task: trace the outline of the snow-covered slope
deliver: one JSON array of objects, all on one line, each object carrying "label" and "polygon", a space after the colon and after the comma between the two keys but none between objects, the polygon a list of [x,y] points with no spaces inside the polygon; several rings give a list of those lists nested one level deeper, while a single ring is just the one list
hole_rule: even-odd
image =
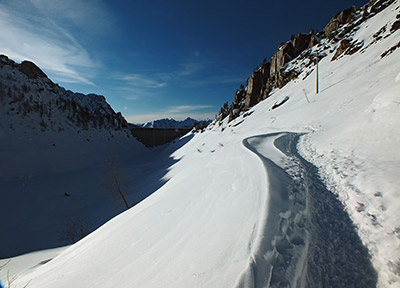
[{"label": "snow-covered slope", "polygon": [[[315,95],[315,65],[305,65],[300,76],[280,89],[273,90],[268,98],[228,123],[228,118],[210,125],[204,133],[195,134],[191,140],[170,155],[177,162],[170,166],[164,179],[168,181],[153,194],[131,209],[117,216],[79,242],[63,251],[50,261],[48,254],[39,261],[36,254],[12,259],[8,267],[17,267],[20,272],[13,284],[21,288],[28,282],[31,287],[266,287],[396,287],[400,284],[400,224],[400,179],[400,132],[398,128],[400,95],[400,49],[396,49],[400,38],[400,30],[392,29],[400,19],[400,1],[390,1],[388,7],[360,24],[352,33],[352,39],[363,44],[362,48],[351,55],[344,55],[331,62],[339,43],[322,39],[321,44],[311,49],[327,54],[319,63],[320,93]],[[30,269],[34,264],[20,268],[34,256],[38,265]],[[302,66],[302,60],[295,61],[288,64]],[[0,275],[5,275],[6,265]]]}]

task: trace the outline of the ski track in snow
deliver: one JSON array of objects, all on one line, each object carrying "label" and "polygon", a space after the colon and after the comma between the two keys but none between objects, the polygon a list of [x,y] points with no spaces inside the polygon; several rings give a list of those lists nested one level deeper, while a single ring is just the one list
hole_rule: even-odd
[{"label": "ski track in snow", "polygon": [[265,166],[269,184],[268,190],[267,213],[261,221],[265,222],[264,226],[259,228],[256,247],[252,252],[247,269],[242,273],[236,286],[243,287],[376,287],[377,279],[377,274],[371,263],[368,251],[363,245],[350,218],[344,210],[340,201],[323,185],[318,176],[317,168],[302,158],[297,151],[296,145],[301,134],[291,133],[274,133],[251,137],[243,139],[243,145],[258,156]]}]

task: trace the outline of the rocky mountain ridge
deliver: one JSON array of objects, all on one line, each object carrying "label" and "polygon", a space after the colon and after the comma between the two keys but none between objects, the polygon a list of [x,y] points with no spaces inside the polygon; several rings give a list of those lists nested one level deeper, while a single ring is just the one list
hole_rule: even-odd
[{"label": "rocky mountain ridge", "polygon": [[152,121],[136,125],[142,128],[167,128],[171,129],[178,128],[178,129],[183,128],[193,128],[196,124],[200,124],[209,123],[209,121],[200,120],[196,120],[192,118],[189,117],[184,120],[180,121],[175,120],[171,118],[171,119],[166,118]]},{"label": "rocky mountain ridge", "polygon": [[[354,40],[352,36],[366,20],[376,16],[387,7],[397,0],[372,0],[361,8],[351,7],[340,12],[331,19],[321,32],[316,33],[312,30],[307,34],[298,33],[297,36],[292,35],[290,40],[280,45],[268,62],[265,58],[262,63],[252,74],[248,79],[246,87],[240,85],[230,106],[227,101],[220,110],[218,115],[217,120],[221,121],[227,117],[229,122],[246,112],[249,108],[264,100],[269,97],[274,89],[280,89],[289,82],[297,78],[304,72],[303,80],[313,72],[317,62],[327,55],[326,51],[331,50],[337,50],[331,60],[332,62],[345,55],[350,55],[368,48],[373,42],[367,45],[361,41]],[[400,27],[400,15],[397,15],[390,27],[383,27],[374,35],[375,41],[379,41],[382,37],[388,37]],[[400,46],[400,41],[399,44],[386,53],[391,53]],[[385,52],[382,57],[386,56]]]},{"label": "rocky mountain ridge", "polygon": [[[106,101],[104,96],[93,94],[86,95],[66,90],[50,80],[44,72],[32,62],[24,61],[19,65],[4,55],[0,55],[0,101],[2,114],[8,116],[7,119],[16,118],[21,120],[26,127],[36,131],[38,126],[42,132],[49,131],[56,131],[60,132],[68,127],[78,131],[91,129],[112,131],[115,130],[126,130],[129,137],[128,123],[120,113],[116,113]],[[14,129],[11,119],[8,128]]]}]

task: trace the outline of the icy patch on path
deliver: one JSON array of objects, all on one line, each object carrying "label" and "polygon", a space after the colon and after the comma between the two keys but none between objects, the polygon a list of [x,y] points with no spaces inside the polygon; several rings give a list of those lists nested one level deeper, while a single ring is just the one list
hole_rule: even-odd
[{"label": "icy patch on path", "polygon": [[264,217],[264,227],[259,228],[256,246],[250,259],[248,268],[243,272],[236,286],[242,287],[375,287],[377,280],[376,273],[372,267],[367,249],[362,244],[349,217],[340,203],[331,192],[327,190],[318,178],[316,168],[298,155],[296,147],[299,135],[292,133],[276,133],[247,138],[243,142],[244,146],[256,154],[264,164],[269,180],[267,213]]}]

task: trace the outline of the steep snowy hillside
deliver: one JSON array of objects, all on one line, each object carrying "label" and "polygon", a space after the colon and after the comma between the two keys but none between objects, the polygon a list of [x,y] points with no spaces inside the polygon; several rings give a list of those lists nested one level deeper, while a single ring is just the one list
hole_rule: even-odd
[{"label": "steep snowy hillside", "polygon": [[[133,204],[148,195],[134,189],[141,185],[137,179],[142,179],[140,167],[149,165],[148,150],[133,137],[126,121],[120,113],[116,114],[102,96],[94,95],[85,95],[68,91],[54,83],[34,64],[26,61],[18,64],[4,56],[0,56],[0,194],[3,214],[8,216],[2,223],[2,230],[6,231],[0,238],[0,257],[8,257],[31,251],[69,244],[90,232],[124,209],[108,190],[112,171],[105,164],[114,161],[125,176],[121,180],[130,202]],[[147,173],[147,167],[142,173]]]},{"label": "steep snowy hillside", "polygon": [[[400,82],[400,0],[374,1],[360,9],[352,9],[338,15],[314,44],[289,61],[279,57],[284,62],[279,72],[269,73],[266,62],[250,77],[247,86],[239,90],[232,105],[223,107],[221,116],[202,133],[188,135],[179,141],[190,140],[181,147],[171,146],[173,163],[164,178],[165,184],[139,204],[114,218],[82,240],[62,251],[45,251],[0,261],[0,278],[5,279],[8,270],[16,287],[71,287],[369,287],[399,287],[400,283],[400,189],[400,135],[399,124]],[[319,93],[315,94],[316,63],[306,55],[318,55]],[[256,85],[262,78],[266,87]],[[150,183],[156,179],[150,175],[146,180]]]}]

